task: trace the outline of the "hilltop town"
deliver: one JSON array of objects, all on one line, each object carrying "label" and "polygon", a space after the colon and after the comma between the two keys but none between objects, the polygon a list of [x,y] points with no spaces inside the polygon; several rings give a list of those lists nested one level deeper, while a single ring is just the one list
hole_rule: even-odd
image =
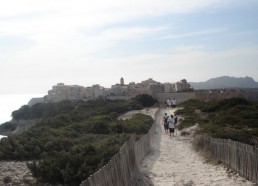
[{"label": "hilltop town", "polygon": [[122,77],[119,83],[111,86],[111,88],[106,88],[97,84],[90,87],[85,87],[77,85],[66,85],[63,83],[59,83],[53,86],[51,91],[50,89],[47,95],[41,98],[32,98],[28,104],[28,105],[32,105],[38,103],[47,102],[45,103],[52,102],[58,102],[64,100],[91,100],[100,98],[117,99],[129,99],[139,94],[149,94],[153,96],[157,93],[187,92],[194,90],[189,83],[184,79],[174,83],[161,83],[154,80],[150,78],[140,83],[131,82],[128,84],[124,84],[124,78]]}]

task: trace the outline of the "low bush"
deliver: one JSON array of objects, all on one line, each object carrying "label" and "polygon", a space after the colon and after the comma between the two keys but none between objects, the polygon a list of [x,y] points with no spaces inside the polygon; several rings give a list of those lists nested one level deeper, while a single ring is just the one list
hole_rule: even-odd
[{"label": "low bush", "polygon": [[[230,139],[244,143],[255,145],[252,139],[258,138],[258,129],[257,131],[258,123],[258,102],[251,102],[245,99],[241,98],[231,98],[226,100],[217,101],[203,102],[196,100],[190,100],[182,103],[183,109],[176,112],[179,115],[183,115],[185,119],[181,123],[180,129],[191,126],[195,122],[200,124],[200,128],[199,133],[206,134],[215,137],[226,139]],[[200,117],[203,115],[208,115],[204,118]]]},{"label": "low bush", "polygon": [[154,105],[154,104],[158,102],[156,98],[155,100],[151,95],[147,94],[140,94],[142,95],[138,95],[132,99],[137,101],[144,107],[150,107]]},{"label": "low bush", "polygon": [[[0,160],[30,160],[34,162],[27,165],[32,172],[34,176],[45,182],[53,184],[78,185],[89,176],[99,169],[108,162],[113,155],[117,153],[124,142],[130,137],[132,133],[135,133],[137,138],[148,132],[153,123],[153,119],[149,116],[141,114],[137,114],[130,119],[123,121],[116,118],[121,114],[134,108],[142,108],[142,104],[135,100],[117,100],[113,101],[109,100],[95,100],[87,102],[75,102],[65,101],[60,103],[46,104],[37,104],[33,107],[23,107],[19,110],[12,113],[15,119],[30,119],[38,117],[42,117],[39,123],[25,132],[5,138],[1,139],[0,144]],[[31,110],[36,108],[36,111]],[[50,109],[48,112],[46,109]]]}]

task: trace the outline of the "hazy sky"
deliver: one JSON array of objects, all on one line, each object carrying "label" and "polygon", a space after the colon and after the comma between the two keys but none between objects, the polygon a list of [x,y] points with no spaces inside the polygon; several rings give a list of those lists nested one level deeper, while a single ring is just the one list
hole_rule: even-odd
[{"label": "hazy sky", "polygon": [[0,81],[1,87],[0,94],[40,93],[45,94],[56,84],[61,82],[70,85],[90,86],[95,83],[106,87],[119,82],[119,78],[124,77],[125,83],[142,81],[151,78],[160,82],[175,82],[184,78],[193,82],[205,81],[211,78],[226,75],[237,77],[251,76],[258,82],[258,0],[93,0],[7,0],[0,3]]}]

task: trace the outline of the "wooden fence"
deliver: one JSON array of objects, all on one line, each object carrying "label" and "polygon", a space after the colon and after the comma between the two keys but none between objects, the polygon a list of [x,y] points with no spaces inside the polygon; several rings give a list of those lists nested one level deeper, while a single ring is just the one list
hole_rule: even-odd
[{"label": "wooden fence", "polygon": [[[138,173],[138,168],[145,154],[149,151],[150,147],[151,139],[155,132],[156,127],[156,123],[155,121],[147,134],[143,136],[140,140],[136,142],[135,135],[132,135],[129,140],[125,142],[123,146],[120,149],[119,153],[113,156],[111,160],[103,167],[85,180],[79,186],[131,186],[134,184],[136,176]],[[155,119],[158,113],[156,112]]]},{"label": "wooden fence", "polygon": [[214,159],[219,161],[224,164],[231,169],[235,171],[241,176],[257,184],[258,184],[258,148],[253,146],[252,146],[228,139],[224,139],[214,138],[204,135],[206,136],[201,136],[201,138],[203,145],[204,149],[210,151],[212,156]]}]

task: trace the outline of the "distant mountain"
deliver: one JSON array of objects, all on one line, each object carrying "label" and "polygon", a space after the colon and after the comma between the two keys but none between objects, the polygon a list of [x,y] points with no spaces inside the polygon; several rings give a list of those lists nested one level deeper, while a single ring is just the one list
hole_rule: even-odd
[{"label": "distant mountain", "polygon": [[222,77],[213,78],[208,80],[205,82],[190,82],[190,84],[195,90],[202,89],[213,89],[230,88],[258,88],[258,82],[254,82],[253,78],[247,76],[242,78],[242,77],[239,78],[226,76],[222,76]]}]

